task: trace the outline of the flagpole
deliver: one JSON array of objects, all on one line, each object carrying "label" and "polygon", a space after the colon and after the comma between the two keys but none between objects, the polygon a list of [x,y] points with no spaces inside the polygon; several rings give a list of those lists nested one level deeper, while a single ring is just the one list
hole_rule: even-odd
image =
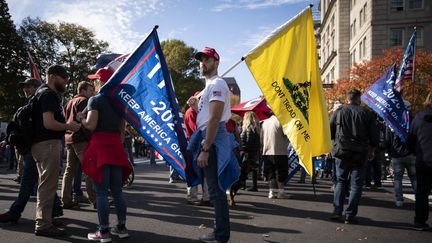
[{"label": "flagpole", "polygon": [[[417,39],[416,39],[413,47],[414,51],[413,49],[413,64],[412,79],[413,83],[415,83],[415,63],[416,47]],[[417,38],[416,35],[416,26],[414,26],[414,32],[415,38]]]},{"label": "flagpole", "polygon": [[228,69],[228,70],[224,72],[221,76],[222,77],[223,77],[231,71],[242,62],[245,60],[243,56],[241,59],[234,64],[229,68]]}]

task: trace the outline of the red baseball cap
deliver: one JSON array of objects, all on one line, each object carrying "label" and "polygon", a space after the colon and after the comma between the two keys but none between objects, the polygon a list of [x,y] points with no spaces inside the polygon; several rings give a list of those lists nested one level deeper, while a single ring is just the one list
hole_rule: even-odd
[{"label": "red baseball cap", "polygon": [[211,57],[218,61],[219,61],[220,58],[219,55],[214,48],[206,47],[202,50],[203,51],[197,52],[194,56],[194,58],[198,60],[201,60],[202,55],[207,55],[205,56]]},{"label": "red baseball cap", "polygon": [[106,68],[99,68],[95,74],[91,74],[87,76],[90,79],[99,79],[101,82],[106,83],[110,78],[114,72],[114,71],[110,70],[112,69]]}]

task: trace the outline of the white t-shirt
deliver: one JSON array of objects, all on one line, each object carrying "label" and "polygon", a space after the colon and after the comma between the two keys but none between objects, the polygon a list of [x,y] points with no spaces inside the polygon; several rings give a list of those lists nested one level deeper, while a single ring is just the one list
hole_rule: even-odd
[{"label": "white t-shirt", "polygon": [[197,129],[204,130],[207,126],[210,114],[209,113],[209,106],[211,101],[219,101],[224,102],[224,108],[222,116],[220,121],[227,121],[231,118],[230,101],[230,92],[227,83],[219,76],[216,75],[211,78],[206,80],[206,85],[202,93],[200,100],[198,104],[198,113],[196,122],[197,124]]}]

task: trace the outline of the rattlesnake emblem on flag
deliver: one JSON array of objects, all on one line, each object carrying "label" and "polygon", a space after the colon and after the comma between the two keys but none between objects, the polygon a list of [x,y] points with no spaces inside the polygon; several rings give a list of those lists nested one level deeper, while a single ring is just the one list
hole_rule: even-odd
[{"label": "rattlesnake emblem on flag", "polygon": [[296,106],[301,112],[306,120],[308,121],[309,99],[309,91],[311,86],[311,82],[310,81],[306,81],[302,83],[293,83],[287,78],[283,78],[283,82],[285,86],[289,92],[293,101]]}]

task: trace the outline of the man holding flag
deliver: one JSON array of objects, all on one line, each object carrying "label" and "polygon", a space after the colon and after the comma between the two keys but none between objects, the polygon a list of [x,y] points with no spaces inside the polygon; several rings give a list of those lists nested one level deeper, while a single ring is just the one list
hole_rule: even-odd
[{"label": "man holding flag", "polygon": [[219,56],[215,49],[206,47],[203,51],[196,53],[195,58],[200,61],[200,69],[206,81],[206,85],[199,100],[195,97],[191,97],[187,102],[193,109],[197,111],[197,130],[191,137],[190,144],[199,144],[195,149],[190,149],[197,161],[198,166],[204,169],[204,173],[207,180],[210,199],[214,206],[215,212],[215,220],[214,231],[207,235],[200,236],[200,240],[204,242],[228,242],[230,237],[230,233],[229,212],[227,198],[225,192],[239,177],[239,168],[230,145],[230,140],[225,123],[231,118],[230,103],[230,94],[229,89],[225,81],[218,76]]}]

